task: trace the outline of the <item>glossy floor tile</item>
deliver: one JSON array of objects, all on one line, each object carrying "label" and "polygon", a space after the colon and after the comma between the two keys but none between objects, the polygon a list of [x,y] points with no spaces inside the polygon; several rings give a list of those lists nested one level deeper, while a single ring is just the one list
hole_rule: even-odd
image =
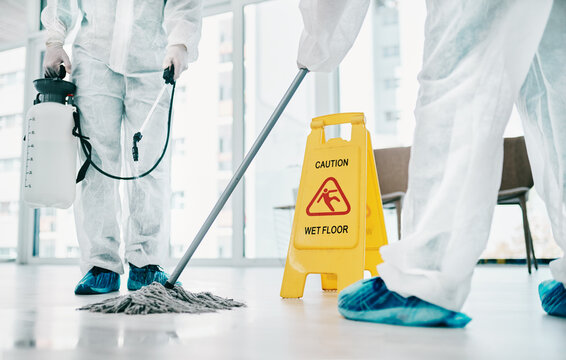
[{"label": "glossy floor tile", "polygon": [[[189,267],[181,277],[185,288],[194,291],[206,290],[222,296],[231,297],[247,302],[248,308],[202,315],[173,314],[140,316],[94,314],[75,310],[78,306],[116,295],[75,296],[72,289],[81,276],[77,266],[21,266],[11,263],[0,264],[0,359],[283,359],[566,359],[566,320],[545,315],[540,306],[536,290],[538,283],[550,277],[548,266],[529,276],[524,266],[481,266],[477,268],[470,297],[463,311],[474,319],[464,330],[411,328],[347,321],[336,310],[336,293],[320,291],[320,277],[313,275],[308,277],[304,299],[283,300],[278,297],[283,268],[227,268]],[[122,279],[122,293],[127,293],[125,275]]]}]

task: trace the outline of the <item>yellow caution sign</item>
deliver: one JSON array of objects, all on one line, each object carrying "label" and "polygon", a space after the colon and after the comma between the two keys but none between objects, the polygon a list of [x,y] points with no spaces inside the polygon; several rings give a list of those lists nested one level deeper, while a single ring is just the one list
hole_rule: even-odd
[{"label": "yellow caution sign", "polygon": [[367,135],[367,191],[366,214],[366,241],[365,264],[365,270],[369,270],[372,276],[378,276],[376,266],[383,262],[379,250],[380,247],[387,244],[387,239],[384,218],[381,195],[379,187],[378,176],[375,165],[374,155],[369,132],[368,130]]},{"label": "yellow caution sign", "polygon": [[[311,133],[308,137],[295,212],[291,237],[282,285],[281,294],[282,298],[295,298],[302,297],[307,273],[319,273],[322,277],[322,288],[328,290],[335,289],[340,290],[358,280],[362,279],[364,269],[370,270],[373,276],[377,274],[376,267],[381,260],[378,249],[387,242],[383,217],[379,188],[369,133],[365,127],[364,113],[341,113],[314,118],[311,123]],[[352,123],[352,132],[350,142],[340,138],[325,139],[324,126]]]}]

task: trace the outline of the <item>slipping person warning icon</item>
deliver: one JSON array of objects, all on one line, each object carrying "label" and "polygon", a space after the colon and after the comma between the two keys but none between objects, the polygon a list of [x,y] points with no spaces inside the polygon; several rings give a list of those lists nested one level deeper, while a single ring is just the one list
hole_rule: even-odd
[{"label": "slipping person warning icon", "polygon": [[319,197],[317,201],[317,203],[321,201],[320,200],[324,199],[324,201],[328,208],[333,212],[335,211],[334,207],[332,205],[332,201],[334,200],[340,202],[339,198],[335,196],[331,196],[330,194],[334,192],[336,192],[339,190],[329,190],[326,188],[324,188],[323,192]]},{"label": "slipping person warning icon", "polygon": [[307,207],[306,210],[307,215],[312,216],[344,215],[350,212],[351,207],[345,195],[337,181],[334,177],[329,177],[324,181]]}]

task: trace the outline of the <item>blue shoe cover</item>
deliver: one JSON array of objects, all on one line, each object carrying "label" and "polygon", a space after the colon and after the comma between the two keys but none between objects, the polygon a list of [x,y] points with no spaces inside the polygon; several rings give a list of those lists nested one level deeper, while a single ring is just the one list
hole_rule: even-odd
[{"label": "blue shoe cover", "polygon": [[562,317],[566,317],[566,289],[562,283],[554,280],[548,280],[543,282],[539,286],[539,294],[541,301],[542,306],[545,311],[550,315],[558,316]]},{"label": "blue shoe cover", "polygon": [[463,313],[451,311],[425,301],[413,296],[406,298],[394,292],[388,290],[381,277],[374,277],[369,279],[358,281],[341,291],[338,298],[338,310],[346,319],[396,325],[430,327],[443,327],[462,328],[472,319]]},{"label": "blue shoe cover", "polygon": [[120,277],[117,273],[101,268],[95,266],[80,280],[75,289],[75,294],[80,295],[103,294],[111,292],[118,291],[120,287]]},{"label": "blue shoe cover", "polygon": [[[162,270],[158,265],[149,265],[139,268],[130,263],[130,268],[129,277],[127,285],[128,290],[135,291],[154,282],[160,282],[163,286],[170,276]],[[175,285],[181,286],[181,282],[176,282]]]}]

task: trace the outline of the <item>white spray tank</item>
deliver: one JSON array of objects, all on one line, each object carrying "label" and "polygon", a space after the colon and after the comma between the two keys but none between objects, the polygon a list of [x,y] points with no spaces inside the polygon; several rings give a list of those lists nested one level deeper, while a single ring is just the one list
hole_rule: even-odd
[{"label": "white spray tank", "polygon": [[[56,78],[35,79],[34,85],[39,94],[26,115],[26,132],[24,138],[25,152],[23,200],[31,207],[44,207],[67,208],[71,206],[75,198],[75,181],[77,154],[77,141],[73,133],[75,108],[72,104],[72,97],[77,87],[73,83]],[[60,76],[64,78],[64,71]]]}]

